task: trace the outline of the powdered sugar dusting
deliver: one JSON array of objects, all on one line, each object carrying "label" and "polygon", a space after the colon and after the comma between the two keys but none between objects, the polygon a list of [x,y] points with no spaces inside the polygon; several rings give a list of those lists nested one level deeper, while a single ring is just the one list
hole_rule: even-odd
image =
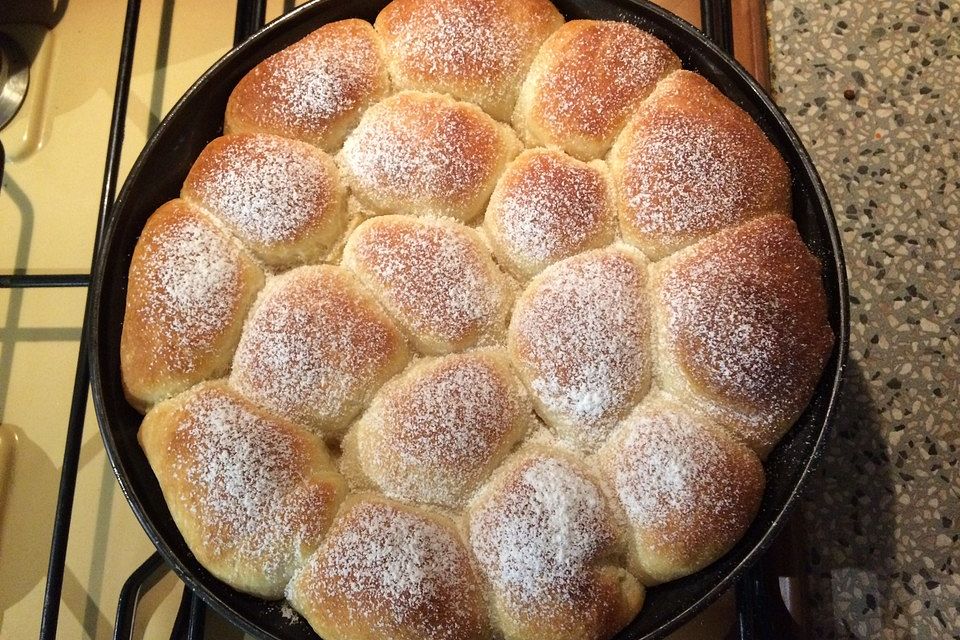
[{"label": "powdered sugar dusting", "polygon": [[[271,422],[254,412],[237,397],[218,387],[208,387],[197,392],[185,402],[180,423],[171,445],[178,454],[172,461],[172,473],[186,482],[197,493],[192,499],[184,500],[182,506],[202,523],[201,540],[205,553],[217,558],[234,554],[237,566],[249,565],[262,571],[267,580],[280,581],[280,588],[289,577],[303,545],[317,545],[323,524],[323,503],[303,482],[310,465],[300,436]],[[310,514],[306,521],[301,519],[305,513]]]},{"label": "powdered sugar dusting", "polygon": [[292,623],[298,621],[300,617],[295,610],[286,603],[283,603],[280,608],[280,614],[288,623]]},{"label": "powdered sugar dusting", "polygon": [[323,141],[331,127],[343,118],[358,117],[358,110],[386,89],[385,69],[370,25],[359,21],[349,20],[326,25],[304,39],[277,53],[252,71],[239,87],[251,95],[243,97],[256,101],[257,108],[243,108],[243,116],[266,128],[279,127],[278,133],[300,134]]},{"label": "powdered sugar dusting", "polygon": [[[661,534],[653,539],[663,544],[674,543],[698,535],[697,531],[709,526],[710,532],[729,531],[745,518],[737,512],[740,504],[737,477],[729,473],[732,444],[723,447],[722,441],[703,427],[677,413],[663,412],[642,415],[628,423],[628,434],[618,448],[612,463],[615,491],[633,526]],[[683,526],[676,526],[676,520],[684,520]]]},{"label": "powdered sugar dusting", "polygon": [[571,598],[577,584],[582,581],[589,566],[605,553],[614,540],[609,514],[599,487],[564,459],[536,455],[516,466],[470,514],[470,540],[478,561],[497,590],[517,605],[538,605],[542,601],[554,603]]},{"label": "powdered sugar dusting", "polygon": [[766,181],[770,177],[758,163],[736,161],[737,156],[745,156],[737,150],[740,145],[724,137],[708,124],[674,120],[666,123],[643,142],[628,159],[625,184],[626,202],[632,216],[631,220],[640,232],[647,234],[674,234],[701,231],[730,224],[758,206],[756,194],[743,186],[754,181],[755,171]]},{"label": "powdered sugar dusting", "polygon": [[[477,485],[483,475],[512,442],[523,435],[516,427],[530,409],[524,406],[519,391],[519,381],[513,378],[503,357],[480,353],[448,356],[413,370],[383,393],[363,419],[361,429],[370,434],[368,438],[360,437],[360,456],[366,473],[391,497],[454,506]],[[369,449],[363,446],[368,439],[374,443]]]},{"label": "powdered sugar dusting", "polygon": [[449,640],[474,637],[483,624],[477,615],[480,599],[475,577],[465,549],[452,530],[425,516],[379,501],[365,501],[356,504],[338,518],[324,545],[294,582],[293,589],[305,589],[317,598],[320,607],[328,600],[344,610],[352,624],[361,621],[384,637],[395,637],[398,628],[404,628],[406,633],[419,632],[414,637]]},{"label": "powdered sugar dusting", "polygon": [[434,205],[433,212],[466,219],[474,214],[458,208],[481,195],[489,185],[502,146],[496,123],[491,119],[443,96],[412,93],[402,93],[385,100],[367,111],[357,128],[347,139],[341,153],[341,159],[359,197],[374,206],[385,198],[395,200],[400,208],[418,214],[417,206]]},{"label": "powdered sugar dusting", "polygon": [[357,229],[348,242],[354,256],[347,261],[381,298],[384,303],[424,350],[435,351],[426,341],[442,341],[441,352],[469,346],[476,341],[480,334],[502,319],[507,292],[497,269],[487,251],[469,229],[441,221],[392,217],[372,219]]},{"label": "powdered sugar dusting", "polygon": [[305,144],[269,135],[238,135],[221,138],[210,145],[198,161],[209,163],[198,171],[196,164],[185,186],[193,189],[204,206],[222,218],[244,241],[251,243],[254,250],[296,240],[312,231],[334,224],[335,176],[319,156],[320,152]]},{"label": "powdered sugar dusting", "polygon": [[625,22],[603,21],[579,21],[569,23],[554,34],[553,39],[563,42],[538,83],[532,111],[562,143],[583,136],[597,138],[602,144],[601,152],[606,149],[639,103],[653,88],[658,80],[680,66],[677,57],[657,38]]},{"label": "powdered sugar dusting", "polygon": [[402,338],[371,301],[354,289],[357,285],[346,272],[334,267],[302,267],[273,280],[263,292],[248,321],[236,353],[231,382],[239,390],[288,418],[315,429],[336,431],[359,410],[362,400],[372,394],[377,380],[402,366],[406,356]]},{"label": "powdered sugar dusting", "polygon": [[763,486],[763,471],[758,459],[741,445],[695,421],[684,412],[674,409],[657,408],[634,415],[625,424],[626,433],[611,451],[609,467],[615,491],[632,527],[636,530],[640,544],[672,554],[688,548],[690,557],[698,557],[708,548],[721,548],[733,542],[743,533],[757,507]]},{"label": "powdered sugar dusting", "polygon": [[780,385],[794,385],[789,377],[778,377],[770,367],[772,362],[782,359],[782,328],[769,323],[778,315],[778,300],[757,296],[746,281],[749,277],[746,273],[742,284],[733,279],[716,277],[717,264],[706,261],[698,265],[690,264],[682,284],[674,280],[665,294],[671,296],[668,332],[682,340],[688,336],[695,341],[697,354],[691,354],[697,368],[704,367],[697,377],[716,381],[717,385],[738,395],[753,399],[770,401],[785,390]]},{"label": "powdered sugar dusting", "polygon": [[447,0],[442,2],[423,2],[403,17],[388,20],[387,29],[392,37],[391,52],[402,75],[417,81],[428,81],[438,84],[437,88],[455,91],[465,83],[480,84],[488,91],[502,90],[503,78],[517,75],[526,52],[522,46],[528,43],[521,24],[510,17],[501,2]]},{"label": "powdered sugar dusting", "polygon": [[529,386],[545,411],[540,414],[546,421],[560,430],[562,436],[588,448],[598,446],[616,421],[645,393],[649,371],[648,335],[649,323],[646,295],[646,269],[642,258],[617,247],[589,252],[553,265],[533,283],[516,309],[509,330]]},{"label": "powdered sugar dusting", "polygon": [[805,404],[832,345],[832,334],[824,316],[825,303],[815,260],[810,256],[789,219],[775,217],[760,218],[705,241],[683,257],[667,272],[660,295],[667,308],[666,336],[669,349],[679,360],[684,372],[724,402],[749,407],[736,420],[759,426],[777,423]]},{"label": "powdered sugar dusting", "polygon": [[506,255],[517,264],[534,263],[536,271],[553,262],[576,253],[599,239],[613,239],[612,210],[604,177],[598,170],[557,152],[537,151],[524,156],[512,165],[501,180],[500,201],[487,212],[488,222],[500,230],[497,236]]},{"label": "powdered sugar dusting", "polygon": [[626,140],[624,168],[620,179],[627,219],[632,231],[652,242],[664,242],[668,251],[697,237],[737,223],[763,212],[785,209],[789,200],[789,179],[782,160],[754,122],[712,87],[700,87],[701,80],[690,80],[686,73],[671,76],[636,117],[634,129]]},{"label": "powdered sugar dusting", "polygon": [[169,221],[141,240],[141,283],[145,288],[144,307],[140,313],[150,319],[151,329],[163,331],[166,342],[158,346],[161,352],[153,355],[163,357],[170,367],[181,370],[194,368],[197,360],[208,353],[212,338],[221,333],[236,320],[234,309],[242,292],[242,270],[239,251],[230,241],[196,213],[188,213],[174,218],[165,218]]}]

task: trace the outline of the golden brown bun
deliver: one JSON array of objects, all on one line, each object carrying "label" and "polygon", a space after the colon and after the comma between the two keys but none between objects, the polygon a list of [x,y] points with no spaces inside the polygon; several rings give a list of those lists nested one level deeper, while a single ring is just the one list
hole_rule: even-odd
[{"label": "golden brown bun", "polygon": [[497,185],[489,203],[484,220],[484,225],[498,260],[519,279],[525,281],[556,261],[584,251],[606,245],[613,241],[616,230],[615,200],[605,163],[598,161],[583,163],[557,150],[532,149],[523,152],[509,165]]},{"label": "golden brown bun", "polygon": [[500,174],[505,166],[522,148],[511,128],[497,122],[474,105],[456,101],[448,96],[407,91],[390,97],[367,110],[358,126],[347,139],[339,156],[340,165],[355,197],[375,213],[404,213],[444,216],[467,222],[482,212]]},{"label": "golden brown bun", "polygon": [[153,408],[144,419],[139,432],[140,443],[157,478],[170,512],[192,553],[215,576],[239,590],[266,598],[280,598],[295,569],[317,548],[346,490],[345,484],[332,465],[323,443],[315,436],[260,409],[226,386],[223,381],[204,383]]},{"label": "golden brown bun", "polygon": [[468,513],[470,544],[490,586],[494,620],[507,640],[600,640],[611,636],[635,616],[643,602],[644,588],[617,561],[622,539],[601,488],[577,461],[550,449],[534,448],[515,457],[502,468],[473,501]]},{"label": "golden brown bun", "polygon": [[573,20],[559,29],[543,44],[523,84],[513,119],[515,126],[527,144],[557,146],[583,160],[603,157],[639,103],[651,92],[658,81],[681,67],[679,59],[665,44],[650,34],[624,22],[589,20]]},{"label": "golden brown bun", "polygon": [[259,258],[270,266],[281,268],[319,260],[324,257],[343,231],[346,223],[345,192],[340,184],[336,167],[331,157],[308,144],[276,136],[260,134],[240,134],[217,138],[204,149],[190,170],[182,189],[183,198],[215,215]]},{"label": "golden brown bun", "polygon": [[563,24],[563,17],[547,0],[394,0],[379,13],[375,24],[386,45],[392,78],[398,87],[448,93],[459,99],[475,103],[499,120],[509,120],[521,83],[540,45],[548,35]]},{"label": "golden brown bun", "polygon": [[296,575],[287,590],[287,598],[325,640],[485,640],[491,637],[480,584],[467,551],[451,523],[446,518],[375,496],[352,495],[343,506],[320,549]]},{"label": "golden brown bun", "polygon": [[124,390],[128,400],[140,411],[203,380],[222,376],[227,373],[245,318],[254,299],[264,282],[264,275],[252,258],[232,239],[201,213],[181,200],[174,200],[160,207],[147,221],[133,254],[129,273],[125,315],[120,347],[120,360]]},{"label": "golden brown bun", "polygon": [[282,416],[318,432],[334,434],[341,430],[368,402],[385,381],[403,369],[410,356],[403,336],[390,319],[350,273],[340,267],[321,265],[300,267],[270,280],[259,297],[244,328],[236,354],[230,381],[236,389]]},{"label": "golden brown bun", "polygon": [[370,24],[361,20],[349,19],[327,24],[257,65],[237,84],[228,101],[225,118],[225,133],[268,133],[306,141],[330,153],[340,147],[347,134],[357,123],[364,109],[388,95],[390,85],[382,43]]},{"label": "golden brown bun", "polygon": [[651,585],[688,575],[712,563],[728,551],[742,536],[756,515],[764,490],[764,469],[755,454],[724,431],[696,418],[671,399],[661,395],[646,401],[625,420],[600,452],[600,469],[626,515],[631,535],[631,567],[645,584]]},{"label": "golden brown bun", "polygon": [[521,383],[512,371],[505,353],[499,350],[480,350],[420,361],[400,377],[387,384],[355,426],[356,454],[364,476],[387,495],[402,500],[458,507],[505,457],[533,423],[532,410]]},{"label": "golden brown bun", "polygon": [[446,353],[470,347],[479,341],[502,337],[513,297],[507,280],[497,267],[488,250],[475,231],[450,220],[401,216],[385,216],[364,221],[350,236],[344,250],[343,265],[354,271],[398,322],[417,350],[430,354]]},{"label": "golden brown bun", "polygon": [[723,231],[656,264],[653,283],[657,318],[658,384],[719,423],[764,457],[801,413],[808,402],[832,348],[833,335],[826,316],[826,300],[820,277],[820,264],[803,243],[792,220],[779,216],[765,216]]},{"label": "golden brown bun", "polygon": [[777,150],[751,118],[704,78],[690,71],[677,71],[662,81],[633,117],[617,141],[608,159],[619,197],[621,224],[625,240],[641,248],[654,260],[722,229],[765,213],[791,215],[789,171]]},{"label": "golden brown bun", "polygon": [[568,444],[590,451],[601,443],[614,426],[646,393],[650,379],[650,319],[647,290],[647,262],[641,253],[624,244],[581,254],[554,264],[534,279],[516,304],[508,333],[509,352],[532,396],[538,413]]}]

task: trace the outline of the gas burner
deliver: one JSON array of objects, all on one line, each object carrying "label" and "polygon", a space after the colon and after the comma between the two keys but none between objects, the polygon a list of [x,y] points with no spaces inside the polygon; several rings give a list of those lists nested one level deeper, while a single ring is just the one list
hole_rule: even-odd
[{"label": "gas burner", "polygon": [[26,96],[29,80],[29,64],[22,50],[16,42],[0,33],[0,129],[4,128],[17,113]]}]

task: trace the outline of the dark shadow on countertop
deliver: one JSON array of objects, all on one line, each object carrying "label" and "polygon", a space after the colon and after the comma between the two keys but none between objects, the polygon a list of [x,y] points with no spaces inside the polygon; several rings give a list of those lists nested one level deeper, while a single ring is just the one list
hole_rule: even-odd
[{"label": "dark shadow on countertop", "polygon": [[[877,637],[885,627],[883,618],[890,613],[884,606],[891,599],[891,585],[896,569],[894,463],[890,458],[879,408],[872,399],[864,372],[856,362],[850,361],[836,420],[819,467],[811,478],[800,507],[805,538],[806,576],[812,637]],[[852,589],[855,582],[861,589]]]}]

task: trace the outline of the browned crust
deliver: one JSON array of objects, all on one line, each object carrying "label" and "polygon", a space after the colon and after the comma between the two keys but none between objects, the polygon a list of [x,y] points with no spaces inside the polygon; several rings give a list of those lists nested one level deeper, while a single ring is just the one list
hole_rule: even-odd
[{"label": "browned crust", "polygon": [[710,564],[727,552],[742,536],[756,515],[763,493],[765,482],[763,467],[755,454],[724,431],[696,418],[662,394],[643,403],[623,424],[601,453],[601,468],[627,518],[632,534],[631,556],[634,570],[646,584],[655,584],[688,575]]},{"label": "browned crust", "polygon": [[791,211],[789,170],[777,150],[751,118],[704,78],[690,71],[677,71],[661,82],[633,117],[614,147],[609,159],[620,201],[620,216],[624,238],[657,259],[700,238],[764,213],[774,213],[789,216]]},{"label": "browned crust", "polygon": [[[335,470],[322,441],[309,433],[262,410],[226,386],[222,380],[202,384],[155,407],[144,419],[138,436],[173,517],[192,552],[214,575],[240,590],[267,598],[279,598],[297,565],[319,545],[347,488]],[[255,529],[234,519],[236,513],[247,510],[246,501],[260,499],[252,493],[281,486],[275,501],[263,506],[272,512],[255,514],[264,519]],[[216,445],[233,440],[252,439],[239,449],[257,448],[258,452],[237,469],[226,471],[232,463],[221,460],[226,450],[215,450]],[[225,414],[239,417],[241,422],[219,422]],[[243,481],[259,478],[256,482],[243,485]]]},{"label": "browned crust", "polygon": [[616,228],[613,191],[603,162],[584,163],[557,150],[530,149],[520,154],[507,168],[498,183],[484,217],[484,224],[489,233],[496,256],[518,278],[526,280],[556,261],[609,243],[613,240]]},{"label": "browned crust", "polygon": [[[431,354],[445,353],[470,347],[487,334],[502,334],[512,298],[505,280],[484,244],[473,230],[450,220],[419,218],[404,216],[384,216],[366,220],[349,237],[344,251],[343,264],[354,271],[399,323],[419,350]],[[456,277],[470,281],[471,287],[459,286]]]},{"label": "browned crust", "polygon": [[[482,592],[469,555],[452,524],[447,518],[374,495],[351,495],[344,504],[323,545],[296,576],[288,589],[288,598],[322,636],[334,640],[377,640],[386,637],[402,640],[486,640],[490,633]],[[363,552],[380,541],[370,538],[392,521],[401,527],[418,529],[442,545],[446,553],[426,567],[405,563],[401,570],[414,573],[395,577],[407,585],[416,581],[413,593],[380,584],[379,571],[387,572],[401,550],[393,547],[380,550],[375,561]]]},{"label": "browned crust", "polygon": [[[639,611],[644,597],[643,587],[619,563],[622,541],[620,525],[606,501],[602,501],[586,521],[578,521],[581,528],[559,525],[569,517],[567,509],[578,510],[570,504],[537,495],[540,490],[530,485],[528,473],[544,464],[557,465],[599,494],[603,488],[576,457],[549,447],[534,445],[526,448],[502,465],[474,499],[468,510],[471,544],[481,567],[486,571],[495,620],[505,639],[554,638],[561,640],[601,639],[609,637],[629,622]],[[574,545],[584,544],[593,549],[576,564],[568,566],[560,574],[547,567],[535,579],[532,573],[518,584],[502,584],[496,573],[504,561],[516,571],[515,563],[523,561],[517,549],[499,547],[495,555],[506,554],[507,559],[488,556],[491,548],[487,530],[490,526],[514,531],[517,536],[543,539],[544,533],[550,531],[559,536],[558,545],[574,541]],[[536,552],[557,557],[532,559],[529,571],[540,562],[562,565],[567,562],[558,550],[543,548]],[[534,580],[536,585],[526,583],[528,579]],[[511,542],[523,544],[519,538]]]},{"label": "browned crust", "polygon": [[583,159],[597,158],[604,154],[638,105],[653,89],[657,82],[680,67],[680,60],[665,44],[650,34],[624,22],[588,20],[575,20],[565,24],[544,43],[526,81],[514,120],[529,142],[558,145],[567,152]]},{"label": "browned crust", "polygon": [[356,415],[385,381],[403,368],[409,357],[405,340],[395,325],[349,272],[339,267],[320,265],[301,267],[272,279],[256,302],[239,343],[230,380],[234,387],[284,417],[312,429],[326,433],[338,433]]},{"label": "browned crust", "polygon": [[506,354],[498,350],[479,350],[422,361],[386,385],[354,428],[357,433],[357,454],[365,475],[389,495],[399,499],[458,507],[469,496],[525,433],[532,422],[532,410],[519,380],[511,370]]},{"label": "browned crust", "polygon": [[552,265],[534,279],[517,301],[508,331],[509,353],[533,399],[539,415],[569,442],[584,450],[591,450],[604,440],[616,424],[648,391],[651,372],[650,334],[647,262],[641,253],[629,246],[619,244],[577,255]]},{"label": "browned crust", "polygon": [[[160,207],[148,220],[135,247],[129,272],[125,314],[120,346],[120,360],[123,385],[128,400],[142,412],[151,405],[184,390],[202,380],[226,375],[245,317],[264,281],[264,274],[254,261],[210,220],[182,200],[173,200]],[[182,281],[167,282],[172,277],[194,277],[199,272],[212,269],[220,277],[203,283],[204,287],[188,286]],[[177,299],[167,293],[169,288],[185,287]]]},{"label": "browned crust", "polygon": [[448,93],[457,98],[475,103],[499,120],[507,120],[511,113],[523,78],[540,45],[548,35],[563,24],[563,18],[550,2],[542,0],[394,0],[380,12],[374,24],[385,42],[393,80],[399,87]]},{"label": "browned crust", "polygon": [[205,147],[187,175],[181,193],[183,198],[213,214],[259,258],[269,265],[282,268],[320,260],[333,245],[346,226],[345,195],[333,158],[309,144],[273,135],[247,133],[218,137]]},{"label": "browned crust", "polygon": [[505,164],[519,152],[521,146],[508,126],[499,124],[474,105],[456,101],[448,96],[408,91],[391,96],[368,110],[355,130],[348,138],[339,156],[340,164],[355,196],[375,213],[404,213],[440,215],[468,221],[481,213]]},{"label": "browned crust", "polygon": [[[662,355],[680,370],[697,403],[722,424],[734,426],[737,435],[762,452],[771,448],[808,402],[835,340],[827,319],[827,306],[817,259],[806,248],[792,220],[781,216],[765,216],[721,232],[668,259],[664,264],[655,285],[664,320],[660,333]],[[683,393],[676,380],[668,380],[669,389]]]},{"label": "browned crust", "polygon": [[361,20],[349,19],[327,24],[257,65],[243,77],[233,90],[228,101],[225,118],[225,132],[230,133],[267,133],[298,139],[315,145],[326,151],[336,151],[367,107],[386,96],[390,87],[382,43],[370,24]]}]

